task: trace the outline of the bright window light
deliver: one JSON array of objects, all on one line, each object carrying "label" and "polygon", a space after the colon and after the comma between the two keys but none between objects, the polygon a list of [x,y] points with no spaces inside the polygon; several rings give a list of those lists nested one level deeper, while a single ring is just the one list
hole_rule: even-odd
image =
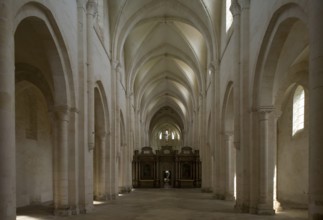
[{"label": "bright window light", "polygon": [[303,129],[304,127],[304,121],[305,103],[305,94],[304,90],[302,86],[298,86],[295,91],[293,99],[293,124],[292,135],[295,135],[297,131],[299,131]]},{"label": "bright window light", "polygon": [[226,31],[227,33],[230,27],[231,27],[233,22],[233,18],[232,14],[230,10],[231,2],[231,0],[226,0]]},{"label": "bright window light", "polygon": [[237,181],[236,172],[234,175],[234,198],[237,199]]},{"label": "bright window light", "polygon": [[22,215],[17,215],[16,220],[40,220],[40,218],[33,217]]},{"label": "bright window light", "polygon": [[102,201],[93,201],[93,204],[96,205],[104,204],[106,202]]}]

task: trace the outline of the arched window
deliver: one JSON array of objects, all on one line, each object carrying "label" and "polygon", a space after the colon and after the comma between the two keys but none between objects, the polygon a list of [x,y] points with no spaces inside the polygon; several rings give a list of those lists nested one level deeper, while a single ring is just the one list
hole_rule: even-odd
[{"label": "arched window", "polygon": [[159,138],[161,141],[162,137],[162,132],[160,132],[159,134]]},{"label": "arched window", "polygon": [[231,0],[226,0],[226,32],[228,32],[228,31],[232,25],[233,21],[233,17],[231,12],[230,9],[231,4]]},{"label": "arched window", "polygon": [[304,127],[304,122],[305,104],[305,94],[304,90],[302,86],[298,86],[295,91],[294,93],[293,102],[293,124],[292,135],[293,135],[298,131],[303,129]]}]

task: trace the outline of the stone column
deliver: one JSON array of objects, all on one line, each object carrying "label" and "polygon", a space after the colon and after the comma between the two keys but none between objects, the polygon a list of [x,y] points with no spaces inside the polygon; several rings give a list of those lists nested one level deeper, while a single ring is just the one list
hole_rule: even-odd
[{"label": "stone column", "polygon": [[94,98],[94,71],[95,73],[94,64],[94,55],[95,57],[94,50],[94,18],[96,17],[97,13],[97,2],[94,0],[88,0],[86,7],[87,11],[87,75],[87,82],[88,104],[88,146],[89,150],[93,150],[94,148],[95,143],[94,124],[94,105],[95,107]]},{"label": "stone column", "polygon": [[55,205],[54,203],[55,212],[54,210],[55,215],[65,216],[70,214],[68,184],[68,138],[69,116],[69,110],[67,106],[57,106],[54,111],[56,126],[56,135],[55,158],[54,157],[55,164]]},{"label": "stone column", "polygon": [[97,139],[98,143],[96,143],[98,151],[97,154],[98,163],[97,166],[97,180],[98,182],[96,188],[96,192],[95,199],[100,201],[104,201],[108,198],[106,198],[107,194],[106,189],[106,143],[106,132],[101,132],[97,135]]},{"label": "stone column", "polygon": [[259,198],[257,210],[257,214],[274,214],[273,205],[273,199],[269,192],[269,184],[270,180],[269,175],[269,168],[270,164],[269,157],[269,115],[273,112],[274,108],[272,107],[261,107],[258,109],[259,115],[259,132],[260,136],[259,155]]},{"label": "stone column", "polygon": [[310,102],[309,111],[309,220],[318,220],[323,219],[323,146],[322,148],[323,138],[322,132],[323,124],[323,27],[322,23],[323,5],[323,1],[319,0],[310,0],[309,17],[310,45],[309,92]]},{"label": "stone column", "polygon": [[133,123],[131,111],[132,103],[133,92],[131,92],[127,91],[126,94],[126,109],[127,120],[126,118],[127,124],[126,128],[127,144],[127,149],[126,147],[127,153],[127,160],[126,158],[127,166],[127,175],[126,179],[127,181],[126,190],[127,192],[131,192],[132,186],[132,170],[133,150],[133,142],[132,144],[133,137],[132,133]]},{"label": "stone column", "polygon": [[118,170],[118,157],[120,146],[120,111],[118,98],[119,98],[118,94],[119,84],[118,75],[120,71],[120,64],[117,60],[113,60],[112,65],[111,84],[112,96],[111,98],[112,104],[111,119],[112,117],[111,124],[111,153],[110,157],[111,165],[111,193],[110,198],[113,199],[117,198],[118,194],[118,179],[119,175]]},{"label": "stone column", "polygon": [[282,115],[282,111],[278,109],[274,109],[276,110],[273,113],[273,129],[271,129],[273,133],[271,143],[273,147],[272,148],[270,153],[272,157],[272,162],[271,167],[269,170],[272,172],[268,175],[273,179],[273,184],[271,188],[269,189],[272,191],[273,197],[273,208],[274,210],[278,210],[280,208],[280,204],[277,200],[277,155],[278,147],[277,143],[278,143],[277,131],[278,121],[281,115]]},{"label": "stone column", "polygon": [[240,16],[241,10],[240,6],[237,1],[238,0],[232,0],[231,6],[230,9],[233,15],[233,43],[234,47],[233,49],[234,53],[232,61],[233,59],[232,71],[234,75],[234,95],[233,93],[234,99],[234,143],[239,150],[240,146],[240,93]]},{"label": "stone column", "polygon": [[72,215],[76,215],[79,214],[79,193],[80,187],[79,175],[80,171],[79,169],[80,165],[79,161],[80,157],[79,146],[79,139],[80,137],[78,133],[79,131],[78,120],[79,122],[79,110],[74,107],[70,109],[69,118],[69,139],[68,143],[69,147],[69,165],[68,163],[69,169],[69,203]]},{"label": "stone column", "polygon": [[232,157],[233,151],[233,134],[231,133],[226,133],[225,136],[225,142],[226,162],[225,167],[226,169],[225,174],[226,172],[225,178],[226,176],[225,185],[225,200],[234,200],[234,174],[233,169],[234,169],[233,165],[234,165],[232,161],[235,159]]},{"label": "stone column", "polygon": [[209,144],[206,139],[205,128],[207,126],[205,122],[205,99],[205,95],[201,93],[199,97],[199,106],[198,115],[199,121],[198,125],[197,132],[199,138],[198,140],[199,148],[201,149],[202,163],[202,191],[207,193],[211,192],[211,181],[210,174],[211,176],[210,165],[210,157],[209,148],[210,148]]},{"label": "stone column", "polygon": [[234,146],[236,149],[236,161],[237,165],[236,174],[237,189],[236,208],[238,210],[244,212],[243,189],[243,154],[240,150],[241,123],[241,94],[240,63],[240,50],[241,46],[240,42],[241,38],[240,39],[241,32],[240,34],[241,18],[241,9],[240,5],[237,0],[232,0],[230,10],[233,16],[233,33],[232,40],[233,46],[233,58],[232,63],[233,61],[232,71],[234,75],[233,91],[234,107]]},{"label": "stone column", "polygon": [[239,173],[241,173],[240,189],[240,208],[242,212],[250,212],[250,158],[251,128],[250,99],[250,88],[251,88],[249,79],[250,75],[249,69],[250,49],[250,39],[249,35],[250,31],[250,14],[249,10],[250,4],[250,0],[238,0],[241,8],[241,13],[240,20],[241,24],[240,29],[240,93],[240,146],[240,162],[238,166],[240,169]]},{"label": "stone column", "polygon": [[0,0],[0,76],[0,150],[0,220],[12,220],[16,219],[16,173],[15,150],[15,68],[14,61],[15,63],[14,50],[14,38],[11,21],[13,20],[10,10],[12,1]]}]

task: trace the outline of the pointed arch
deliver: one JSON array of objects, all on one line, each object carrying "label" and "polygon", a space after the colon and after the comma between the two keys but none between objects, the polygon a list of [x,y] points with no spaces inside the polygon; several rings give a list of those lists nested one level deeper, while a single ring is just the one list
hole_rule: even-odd
[{"label": "pointed arch", "polygon": [[31,23],[36,30],[38,30],[44,41],[43,42],[44,46],[47,48],[48,52],[47,56],[50,57],[50,61],[49,65],[52,73],[54,90],[55,90],[54,96],[55,106],[68,106],[71,108],[75,108],[75,91],[73,75],[70,61],[70,57],[64,40],[60,30],[51,11],[45,6],[39,3],[33,2],[28,2],[21,7],[15,14],[14,27],[15,33],[20,26],[27,23]]}]

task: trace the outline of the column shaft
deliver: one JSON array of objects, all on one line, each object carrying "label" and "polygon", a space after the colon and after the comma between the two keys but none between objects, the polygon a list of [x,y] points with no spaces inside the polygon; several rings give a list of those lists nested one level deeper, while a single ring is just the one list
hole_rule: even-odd
[{"label": "column shaft", "polygon": [[93,58],[94,60],[94,19],[97,13],[97,5],[96,1],[92,0],[88,0],[86,7],[87,7],[87,75],[87,82],[88,104],[88,147],[90,150],[94,149],[95,142],[94,125],[94,104],[95,106],[94,97],[94,73],[95,71]]},{"label": "column shaft", "polygon": [[232,69],[234,76],[233,92],[234,106],[234,144],[237,151],[236,157],[237,165],[237,170],[236,174],[237,182],[237,190],[236,207],[239,211],[243,211],[243,182],[242,177],[243,179],[242,168],[242,154],[240,150],[240,134],[241,126],[240,119],[241,121],[240,114],[241,114],[240,109],[240,67],[240,38],[241,12],[241,8],[237,0],[232,0],[230,8],[233,16],[233,64]]},{"label": "column shaft", "polygon": [[5,220],[12,220],[16,219],[16,173],[15,150],[15,72],[14,59],[15,61],[14,52],[14,38],[11,23],[11,15],[10,11],[11,1],[0,0],[0,76],[0,150],[0,207],[0,219]]},{"label": "column shaft", "polygon": [[99,137],[98,138],[98,147],[99,151],[98,160],[98,186],[97,199],[102,200],[106,200],[106,186],[105,182],[106,178],[106,165],[105,161],[106,157],[106,150],[105,152],[106,144],[106,138],[105,134],[103,134]]},{"label": "column shaft", "polygon": [[68,193],[68,133],[69,113],[67,107],[57,107],[55,114],[56,116],[56,133],[57,135],[55,160],[56,162],[56,170],[55,175],[56,179],[55,190],[55,199],[56,197],[55,206],[55,215],[69,215],[70,213],[69,206]]},{"label": "column shaft", "polygon": [[323,149],[322,145],[323,141],[322,129],[323,125],[323,55],[323,26],[322,24],[323,2],[319,0],[310,0],[309,20],[310,40],[310,62],[309,85],[310,94],[309,95],[310,99],[309,114],[309,125],[310,123],[309,132],[309,219],[314,220],[323,219],[323,162],[322,158],[323,154]]},{"label": "column shaft", "polygon": [[249,70],[249,62],[250,56],[249,52],[250,48],[250,36],[249,38],[250,29],[249,25],[250,19],[249,6],[250,8],[250,0],[238,0],[241,7],[241,16],[240,23],[241,21],[240,34],[240,125],[240,139],[241,153],[240,151],[241,163],[237,166],[242,167],[240,171],[242,175],[240,183],[242,204],[240,209],[244,212],[250,212],[250,163],[250,132],[251,128],[250,107],[250,96],[249,88],[250,90],[249,79],[250,75]]},{"label": "column shaft", "polygon": [[234,158],[232,157],[233,149],[233,135],[231,134],[226,134],[225,137],[225,142],[226,162],[225,166],[226,170],[225,193],[225,199],[228,200],[234,200],[234,181],[233,162]]},{"label": "column shaft", "polygon": [[119,166],[117,158],[120,156],[120,113],[118,97],[118,91],[119,85],[118,76],[120,69],[120,65],[118,61],[114,60],[112,64],[111,89],[113,94],[111,99],[112,101],[112,107],[111,118],[114,120],[111,120],[111,128],[112,126],[111,135],[111,153],[110,157],[111,163],[111,198],[114,199],[116,198],[118,194],[119,180],[119,171],[118,166]]},{"label": "column shaft", "polygon": [[274,109],[270,107],[266,107],[259,110],[259,125],[260,135],[259,158],[259,194],[258,211],[257,209],[258,214],[274,214],[272,198],[269,194],[269,184],[270,180],[269,175],[269,122],[269,115]]}]

